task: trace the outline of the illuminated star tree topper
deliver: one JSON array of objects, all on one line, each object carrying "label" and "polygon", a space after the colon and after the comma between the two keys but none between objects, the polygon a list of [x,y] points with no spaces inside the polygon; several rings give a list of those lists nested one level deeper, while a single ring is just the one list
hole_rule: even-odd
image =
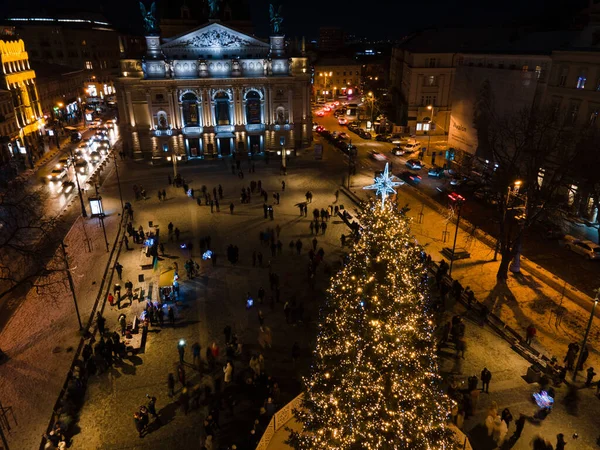
[{"label": "illuminated star tree topper", "polygon": [[377,196],[381,195],[381,208],[384,208],[385,201],[389,194],[396,194],[394,187],[400,186],[404,184],[404,182],[400,180],[392,174],[389,174],[388,163],[386,163],[385,168],[382,174],[374,178],[374,184],[367,186],[363,187],[363,189],[368,190],[376,190],[376,194]]}]

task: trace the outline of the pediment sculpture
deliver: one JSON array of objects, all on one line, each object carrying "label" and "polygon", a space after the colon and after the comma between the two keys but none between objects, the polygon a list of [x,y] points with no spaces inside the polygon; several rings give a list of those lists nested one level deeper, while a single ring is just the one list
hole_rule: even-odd
[{"label": "pediment sculpture", "polygon": [[251,42],[225,30],[210,30],[191,37],[187,39],[183,38],[167,46],[171,48],[183,48],[187,47],[204,48],[240,48],[246,46],[252,46]]}]

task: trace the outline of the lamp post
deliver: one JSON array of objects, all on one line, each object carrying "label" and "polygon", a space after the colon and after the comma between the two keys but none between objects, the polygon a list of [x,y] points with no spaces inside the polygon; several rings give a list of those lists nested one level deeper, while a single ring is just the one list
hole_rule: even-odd
[{"label": "lamp post", "polygon": [[68,262],[68,259],[66,251],[66,246],[62,240],[61,243],[61,247],[62,251],[68,280],[71,291],[73,297],[75,309],[79,325],[79,331],[83,330],[83,328],[81,320],[77,302],[73,281]]},{"label": "lamp post", "polygon": [[75,159],[73,153],[72,148],[69,148],[70,155],[73,166],[74,169],[76,182],[80,201],[81,211],[82,217],[86,218],[87,214],[83,198],[82,189],[81,189],[78,175],[77,168],[75,165]]},{"label": "lamp post", "polygon": [[124,205],[122,196],[122,192],[121,187],[119,173],[117,162],[117,157],[113,150],[114,163],[118,184],[119,193],[120,197],[121,208],[122,210],[124,209]]},{"label": "lamp post", "polygon": [[102,201],[102,197],[98,193],[98,186],[96,183],[95,187],[96,193],[96,197],[89,197],[91,212],[92,216],[97,216],[100,220],[103,231],[106,247],[107,252],[109,252],[109,245],[106,233],[104,222],[104,217],[105,215],[103,209]]},{"label": "lamp post", "polygon": [[[322,72],[318,75],[320,75],[320,77],[324,77],[324,82],[323,87],[324,85],[324,91],[328,90],[327,89],[327,77],[331,77],[333,74],[333,72],[329,71],[331,72]],[[324,98],[325,99],[326,101],[326,98]],[[325,97],[325,95],[323,96]]]},{"label": "lamp post", "polygon": [[461,215],[461,209],[463,204],[465,200],[461,195],[457,194],[449,194],[448,196],[456,205],[458,209],[457,214],[457,219],[454,239],[452,251],[452,255],[450,263],[449,271],[448,275],[451,276],[452,272],[453,264],[455,257],[455,251],[456,247],[457,237]]},{"label": "lamp post", "polygon": [[576,380],[578,368],[582,362],[582,357],[584,349],[587,343],[588,336],[590,331],[594,315],[596,306],[600,300],[600,288],[596,290],[596,295],[586,330],[577,362],[576,366],[574,371],[572,379],[574,383]]},{"label": "lamp post", "polygon": [[371,113],[370,128],[372,131],[373,127],[373,123],[374,107],[374,102],[375,100],[372,92],[368,92],[368,98],[370,99]]}]

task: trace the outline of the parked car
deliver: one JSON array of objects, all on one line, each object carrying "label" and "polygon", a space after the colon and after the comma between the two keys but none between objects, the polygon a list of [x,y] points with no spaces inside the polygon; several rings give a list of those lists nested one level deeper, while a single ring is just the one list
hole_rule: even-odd
[{"label": "parked car", "polygon": [[370,133],[365,130],[360,129],[358,134],[359,134],[360,137],[366,140],[368,140],[372,139],[372,137],[371,133]]},{"label": "parked car", "polygon": [[386,142],[387,142],[389,136],[385,134],[378,134],[375,139],[377,140],[375,141]]},{"label": "parked car", "polygon": [[490,205],[497,205],[499,200],[498,193],[489,188],[485,187],[481,188],[475,190],[473,194],[475,198],[485,202]]},{"label": "parked car", "polygon": [[373,160],[379,161],[383,161],[387,160],[387,157],[383,154],[374,150],[370,150],[372,151],[369,151],[369,158]]},{"label": "parked car", "polygon": [[66,168],[62,167],[56,167],[56,168],[52,170],[50,174],[47,177],[50,182],[56,183],[64,181],[67,177],[67,172]]},{"label": "parked car", "polygon": [[346,133],[344,132],[340,132],[342,133],[339,133],[338,137],[341,139],[348,139],[349,137],[350,136]]},{"label": "parked car", "polygon": [[403,171],[400,175],[401,179],[408,183],[415,184],[419,184],[423,178],[413,172],[409,171]]},{"label": "parked car", "polygon": [[325,129],[322,125],[317,125],[316,130],[318,133],[322,133]]},{"label": "parked car", "polygon": [[390,142],[396,145],[398,145],[402,144],[402,139],[403,141],[402,135],[398,134],[393,134],[388,138],[388,142]]},{"label": "parked car", "polygon": [[600,245],[588,240],[581,240],[575,237],[567,234],[564,238],[565,242],[565,248],[581,255],[585,257],[590,260],[600,259]]},{"label": "parked car", "polygon": [[443,177],[445,172],[443,167],[436,166],[432,166],[428,171],[428,176],[431,177],[435,177],[439,178]]},{"label": "parked car", "polygon": [[415,159],[411,159],[406,162],[407,167],[411,168],[409,169],[417,170],[421,169],[424,167],[424,163],[422,161]]}]

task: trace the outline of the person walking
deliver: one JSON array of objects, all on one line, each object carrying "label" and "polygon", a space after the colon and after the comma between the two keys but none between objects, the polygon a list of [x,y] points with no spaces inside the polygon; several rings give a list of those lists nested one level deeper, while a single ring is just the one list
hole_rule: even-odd
[{"label": "person walking", "polygon": [[313,233],[314,235],[314,223],[311,221],[309,225],[310,231],[312,236]]},{"label": "person walking", "polygon": [[160,327],[163,327],[164,325],[164,310],[161,305],[161,307],[158,308],[158,312],[157,313],[159,321]]},{"label": "person walking", "polygon": [[303,245],[300,239],[299,238],[296,242],[296,246],[297,254],[299,255],[301,254],[302,246]]},{"label": "person walking", "polygon": [[342,234],[340,238],[341,242],[341,246],[344,247],[346,242],[346,238],[345,234]]},{"label": "person walking", "polygon": [[321,224],[321,228],[322,234],[325,234],[327,228],[327,224],[326,222],[322,222]]},{"label": "person walking", "polygon": [[520,413],[519,417],[515,422],[516,429],[513,438],[515,441],[519,439],[523,430],[526,421],[526,417],[524,414]]},{"label": "person walking", "polygon": [[313,251],[316,251],[317,249],[318,241],[316,237],[314,239],[313,237],[312,243],[312,247]]},{"label": "person walking", "polygon": [[174,232],[176,240],[177,241],[179,241],[180,235],[180,230],[177,228],[175,228]]},{"label": "person walking", "polygon": [[139,412],[135,412],[133,416],[134,418],[134,422],[139,438],[143,438],[144,426],[143,426],[141,414]]},{"label": "person walking", "polygon": [[489,393],[489,385],[492,378],[492,375],[490,371],[486,368],[484,368],[481,373],[482,387],[482,392]]},{"label": "person walking", "polygon": [[226,325],[224,328],[223,333],[224,331],[225,342],[227,346],[231,341],[232,332],[232,328],[230,325]]},{"label": "person walking", "polygon": [[183,388],[184,387],[186,386],[186,378],[185,369],[183,365],[184,364],[179,364],[177,369],[178,373],[178,379]]},{"label": "person walking", "polygon": [[175,325],[175,316],[173,308],[170,305],[168,308],[168,316],[170,324],[173,326]]},{"label": "person walking", "polygon": [[123,267],[117,260],[114,267],[118,275],[120,281],[121,279],[122,281],[122,275]]},{"label": "person walking", "polygon": [[234,209],[234,205],[232,201],[229,206],[230,212],[230,214],[233,214]]},{"label": "person walking", "polygon": [[201,356],[200,351],[201,353],[201,348],[200,343],[196,342],[192,345],[193,359],[193,363],[199,370],[200,368],[201,360]]},{"label": "person walking", "polygon": [[336,190],[335,193],[335,200],[336,204],[338,202],[339,194],[339,190]]},{"label": "person walking", "polygon": [[168,384],[168,395],[171,399],[174,395],[174,391],[175,383],[174,375],[171,373],[169,373],[167,382]]},{"label": "person walking", "polygon": [[285,181],[283,181],[281,182],[282,192],[286,191],[285,190],[286,185]]},{"label": "person walking", "polygon": [[559,433],[558,435],[557,433],[557,443],[555,447],[555,450],[565,450],[566,443],[564,439],[564,435],[563,433]]},{"label": "person walking", "polygon": [[125,234],[123,239],[126,249],[126,250],[130,250],[129,245],[129,240]]},{"label": "person walking", "polygon": [[223,367],[224,377],[224,382],[225,386],[227,386],[232,382],[233,376],[233,366],[231,362],[232,361],[227,361],[226,365]]},{"label": "person walking", "polygon": [[184,340],[180,340],[177,345],[179,356],[179,360],[182,365],[184,362],[185,346],[185,342]]},{"label": "person walking", "polygon": [[589,350],[587,346],[587,345],[582,349],[581,354],[579,364],[577,368],[578,371],[583,370],[583,367],[589,356]]},{"label": "person walking", "polygon": [[535,338],[537,331],[533,324],[530,324],[526,329],[526,343],[529,345],[531,345],[533,338]]},{"label": "person walking", "polygon": [[585,385],[586,387],[590,387],[593,379],[596,374],[593,367],[589,367],[587,370],[587,373]]}]

